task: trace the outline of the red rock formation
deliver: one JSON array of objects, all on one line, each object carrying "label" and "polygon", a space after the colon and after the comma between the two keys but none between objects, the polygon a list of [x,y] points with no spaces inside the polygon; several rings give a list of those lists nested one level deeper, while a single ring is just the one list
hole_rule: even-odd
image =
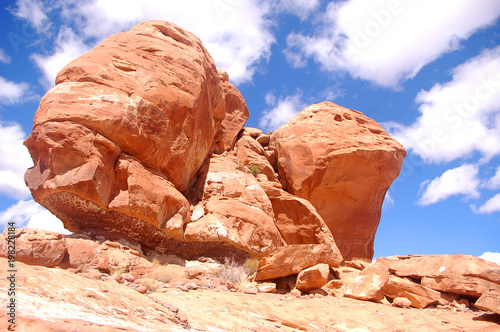
[{"label": "red rock formation", "polygon": [[[187,256],[205,254],[211,250],[202,236],[190,240],[200,244],[185,248],[184,225],[191,221],[189,203],[183,194],[196,182],[200,167],[212,150],[222,151],[231,149],[248,116],[248,110],[241,94],[229,81],[227,73],[217,70],[212,59],[198,38],[173,24],[161,21],[149,21],[137,25],[128,32],[112,35],[93,50],[69,63],[57,76],[56,85],[43,98],[35,115],[33,133],[24,141],[32,156],[35,166],[27,171],[25,178],[35,200],[57,215],[71,232],[92,229],[125,234],[149,248],[172,250]],[[265,215],[269,227],[274,226],[272,215]],[[273,246],[264,241],[258,245],[273,250]],[[273,241],[282,241],[276,230]],[[267,226],[256,231],[264,234],[268,231]],[[271,203],[267,200],[269,210],[262,213],[272,212]],[[225,251],[226,245],[212,250]]]},{"label": "red rock formation", "polygon": [[226,108],[225,115],[221,125],[222,137],[220,141],[216,140],[216,144],[219,149],[229,151],[234,147],[238,133],[241,131],[246,121],[249,117],[249,112],[244,99],[238,89],[230,83],[228,73],[221,69],[218,69],[219,72],[220,84],[223,90]]},{"label": "red rock formation", "polygon": [[413,307],[418,308],[424,308],[433,303],[437,302],[441,297],[439,292],[423,286],[403,278],[396,277],[391,275],[386,285],[384,286],[383,291],[385,295],[390,298],[395,299],[399,297],[403,297],[409,299],[411,302]]},{"label": "red rock formation", "polygon": [[350,260],[357,258],[371,260],[373,253],[373,241],[380,218],[382,204],[387,190],[399,173],[405,154],[405,149],[385,132],[376,122],[359,112],[350,110],[328,102],[324,102],[309,107],[302,111],[287,123],[276,130],[271,136],[270,149],[276,151],[277,166],[281,180],[288,192],[310,201],[329,227],[345,259]]},{"label": "red rock formation", "polygon": [[377,259],[377,262],[383,265],[393,274],[402,277],[410,277],[419,280],[421,285],[427,288],[442,292],[463,295],[468,297],[477,299],[475,305],[479,308],[499,313],[500,299],[491,294],[500,294],[500,266],[477,257],[468,255],[413,255],[411,256],[403,256],[385,257]]},{"label": "red rock formation", "polygon": [[344,296],[362,300],[380,302],[384,298],[384,294],[383,290],[389,280],[389,274],[386,268],[379,264],[373,264],[373,265],[363,270],[353,283],[348,287]]},{"label": "red rock formation", "polygon": [[342,261],[342,257],[336,246],[334,247],[328,245],[310,244],[304,244],[300,245],[288,245],[281,248],[269,256],[261,260],[255,280],[267,280],[279,278],[297,274],[305,269],[315,265],[324,263],[331,267],[338,266]]},{"label": "red rock formation", "polygon": [[[15,260],[21,262],[32,265],[40,265],[50,267],[57,266],[63,259],[67,251],[67,247],[64,235],[57,233],[48,231],[32,229],[18,229],[15,233]],[[7,241],[8,235],[7,228],[0,235],[0,257],[8,257],[9,245],[12,246],[12,242]]]},{"label": "red rock formation", "polygon": [[311,290],[318,289],[322,287],[327,283],[329,274],[330,272],[328,264],[319,264],[305,269],[298,274],[296,284],[296,288],[302,291],[307,292]]}]

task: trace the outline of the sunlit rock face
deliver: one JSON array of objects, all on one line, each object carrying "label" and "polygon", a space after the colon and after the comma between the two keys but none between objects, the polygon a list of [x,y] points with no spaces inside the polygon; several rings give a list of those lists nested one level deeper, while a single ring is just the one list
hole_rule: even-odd
[{"label": "sunlit rock face", "polygon": [[380,220],[382,204],[387,190],[399,174],[406,152],[402,146],[382,129],[378,123],[359,112],[347,109],[330,102],[325,102],[307,107],[272,134],[270,146],[276,153],[278,173],[287,191],[310,202],[327,224],[345,260],[360,259],[371,260],[373,256],[373,247],[374,237]]}]

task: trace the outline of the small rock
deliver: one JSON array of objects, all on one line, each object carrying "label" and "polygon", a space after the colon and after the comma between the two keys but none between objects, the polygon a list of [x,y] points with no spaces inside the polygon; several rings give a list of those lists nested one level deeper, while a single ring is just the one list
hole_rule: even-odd
[{"label": "small rock", "polygon": [[147,288],[144,286],[139,286],[136,288],[136,292],[137,291],[142,294],[146,294],[147,292]]},{"label": "small rock", "polygon": [[180,310],[176,313],[176,317],[184,324],[188,324],[188,317],[186,313],[184,311]]},{"label": "small rock", "polygon": [[299,273],[297,278],[296,287],[297,288],[302,291],[308,291],[314,289],[318,289],[322,287],[327,283],[329,274],[329,268],[328,264],[318,264],[309,268],[305,269]]},{"label": "small rock", "polygon": [[107,280],[111,280],[116,282],[119,283],[123,283],[123,279],[122,275],[118,274],[113,274],[115,275],[112,275],[106,278]]},{"label": "small rock", "polygon": [[193,283],[188,283],[184,286],[186,287],[190,290],[196,290],[200,288],[197,284]]},{"label": "small rock", "polygon": [[275,283],[260,283],[262,284],[257,284],[257,288],[260,293],[276,293],[276,288],[277,288]]},{"label": "small rock", "polygon": [[101,272],[99,270],[95,269],[91,269],[86,273],[86,277],[90,279],[94,279],[97,280],[101,279]]},{"label": "small rock", "polygon": [[245,294],[256,294],[258,293],[258,289],[255,285],[251,284],[247,286],[243,291]]},{"label": "small rock", "polygon": [[470,308],[470,302],[466,299],[463,298],[459,300],[458,303],[459,305],[463,305],[467,308]]},{"label": "small rock", "polygon": [[270,139],[270,135],[268,134],[260,134],[256,139],[258,143],[260,143],[264,148],[264,146],[268,146],[269,144]]},{"label": "small rock", "polygon": [[205,214],[205,210],[202,206],[198,205],[193,211],[191,215],[191,221],[193,222],[199,220]]},{"label": "small rock", "polygon": [[123,274],[122,277],[125,281],[132,282],[134,282],[135,279],[133,275],[129,273],[125,273],[127,274]]},{"label": "small rock", "polygon": [[301,297],[302,294],[301,291],[295,288],[291,290],[290,293],[293,297]]},{"label": "small rock", "polygon": [[308,292],[311,295],[320,296],[318,297],[328,296],[328,294],[325,290],[321,289],[315,289]]},{"label": "small rock", "polygon": [[411,307],[412,303],[409,299],[402,297],[396,297],[393,301],[391,306],[403,308],[407,308]]}]

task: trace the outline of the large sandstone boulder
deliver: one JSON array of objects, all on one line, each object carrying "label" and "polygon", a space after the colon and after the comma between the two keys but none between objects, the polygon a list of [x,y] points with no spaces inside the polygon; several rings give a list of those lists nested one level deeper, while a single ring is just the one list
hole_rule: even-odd
[{"label": "large sandstone boulder", "polygon": [[[191,221],[190,204],[185,196],[193,184],[201,181],[198,177],[200,168],[211,153],[231,149],[248,116],[248,110],[241,94],[229,81],[228,74],[218,70],[209,54],[197,37],[173,24],[162,21],[149,21],[137,25],[129,31],[112,35],[90,52],[74,60],[61,70],[56,79],[56,85],[42,99],[35,115],[33,131],[25,141],[35,165],[27,171],[25,178],[35,200],[59,217],[69,231],[97,230],[124,234],[151,249],[171,250],[186,256],[210,253],[210,246],[198,244],[196,248],[187,246],[184,234],[186,224]],[[227,250],[224,244],[218,251]],[[272,213],[271,203],[267,202]]]},{"label": "large sandstone boulder", "polygon": [[11,246],[13,241],[15,242],[15,260],[21,262],[32,265],[40,265],[48,267],[53,267],[58,265],[63,259],[67,250],[67,246],[64,235],[55,232],[33,229],[17,229],[11,242],[7,241],[8,237],[8,232],[6,228],[2,234],[0,234],[0,257],[8,257],[9,246]]},{"label": "large sandstone boulder", "polygon": [[330,229],[345,260],[359,259],[372,260],[374,236],[380,220],[381,208],[387,190],[398,175],[406,153],[404,148],[387,134],[376,122],[359,112],[347,109],[329,102],[309,106],[287,123],[276,130],[271,136],[270,149],[275,151],[277,160],[276,165],[282,182],[288,192],[311,202]]},{"label": "large sandstone boulder", "polygon": [[[43,98],[34,120],[35,128],[46,123],[66,121],[82,125],[113,142],[122,151],[139,159],[144,165],[162,171],[179,191],[184,191],[210,150],[215,134],[225,115],[225,101],[219,78],[219,74],[210,55],[197,37],[175,25],[164,21],[149,21],[137,25],[128,32],[120,33],[110,36],[93,50],[67,64],[56,77],[56,85]],[[28,149],[32,147],[32,139],[27,140]]]}]

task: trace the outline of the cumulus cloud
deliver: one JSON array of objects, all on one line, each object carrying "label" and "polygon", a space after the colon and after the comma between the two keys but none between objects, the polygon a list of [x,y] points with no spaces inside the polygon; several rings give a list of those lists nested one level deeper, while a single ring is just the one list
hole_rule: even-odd
[{"label": "cumulus cloud", "polygon": [[468,198],[480,198],[480,193],[478,190],[480,183],[478,176],[479,168],[477,165],[466,164],[456,168],[448,170],[438,177],[433,180],[422,183],[422,188],[424,188],[424,192],[417,204],[425,206],[439,202],[456,195],[464,195]]},{"label": "cumulus cloud", "polygon": [[479,256],[479,257],[483,259],[500,265],[500,253],[496,252],[486,252]]},{"label": "cumulus cloud", "polygon": [[64,66],[77,57],[89,51],[90,47],[85,44],[81,38],[77,36],[71,28],[64,28],[60,30],[54,46],[54,50],[51,55],[39,54],[33,54],[32,58],[35,62],[37,66],[42,72],[43,75],[41,79],[42,84],[47,90],[55,84],[55,79],[58,73]]},{"label": "cumulus cloud", "polygon": [[273,93],[268,93],[265,97],[267,105],[272,108],[263,112],[263,115],[259,122],[259,127],[265,131],[273,131],[286,122],[308,105],[301,101],[302,93],[298,91],[298,93],[290,96],[277,98]]},{"label": "cumulus cloud", "polygon": [[320,0],[279,0],[273,7],[278,8],[278,10],[284,11],[298,16],[301,20],[305,20],[310,14],[318,8],[320,4]]},{"label": "cumulus cloud", "polygon": [[33,200],[21,200],[7,209],[0,212],[0,226],[2,229],[8,226],[8,222],[15,222],[17,228],[33,228],[53,231],[65,234],[71,233],[67,230],[66,230],[60,220]]},{"label": "cumulus cloud", "polygon": [[486,203],[478,208],[476,206],[472,205],[471,207],[474,212],[481,214],[490,214],[496,212],[500,212],[500,194],[497,194],[485,202]]},{"label": "cumulus cloud", "polygon": [[485,187],[495,190],[496,189],[500,189],[500,166],[499,166],[496,171],[495,175],[486,182]]},{"label": "cumulus cloud", "polygon": [[18,103],[23,102],[27,99],[25,97],[29,96],[29,85],[23,82],[17,83],[10,81],[0,76],[0,104],[9,105]]},{"label": "cumulus cloud", "polygon": [[48,17],[44,8],[42,1],[38,0],[18,0],[14,9],[13,10],[13,14],[30,22],[37,29],[42,31],[47,28],[47,23]]},{"label": "cumulus cloud", "polygon": [[24,182],[24,174],[27,169],[33,165],[31,158],[27,149],[23,144],[25,135],[21,128],[18,124],[4,124],[0,123],[0,154],[3,158],[0,158],[0,194],[15,199],[25,199],[30,197],[30,193]]},{"label": "cumulus cloud", "polygon": [[447,83],[436,84],[428,91],[421,91],[415,101],[420,104],[419,109],[420,115],[414,123],[408,126],[395,123],[386,123],[385,128],[408,149],[420,156],[427,162],[436,163],[447,162],[472,155],[476,151],[481,153],[486,161],[500,153],[500,47],[484,51],[479,55],[454,69],[452,73],[453,79]]},{"label": "cumulus cloud", "polygon": [[143,1],[123,0],[70,2],[58,0],[53,7],[61,9],[49,15],[51,20],[56,20],[55,15],[61,15],[62,22],[73,22],[74,32],[69,32],[70,28],[66,26],[59,27],[59,39],[56,43],[56,51],[49,55],[36,55],[35,60],[44,73],[47,82],[53,83],[53,77],[68,61],[84,52],[113,33],[129,30],[134,25],[144,20],[158,19],[170,21],[190,31],[199,37],[212,55],[218,67],[225,69],[229,74],[233,83],[237,84],[250,81],[257,69],[257,65],[268,59],[271,53],[271,46],[275,41],[271,31],[271,22],[266,18],[271,9],[266,2],[258,0],[243,1],[239,0],[189,0],[173,2],[150,0]]},{"label": "cumulus cloud", "polygon": [[0,48],[0,63],[5,63],[3,64],[10,63],[11,59],[10,58],[2,48]]},{"label": "cumulus cloud", "polygon": [[349,72],[353,77],[371,81],[379,85],[394,88],[398,87],[401,81],[414,77],[426,65],[446,53],[456,49],[460,46],[460,41],[466,39],[477,30],[493,24],[500,15],[500,3],[496,0],[486,0],[479,2],[473,2],[466,0],[421,0],[417,1],[407,0],[396,1],[392,0],[349,0],[330,2],[324,15],[317,26],[319,32],[314,35],[305,35],[301,33],[291,33],[287,39],[288,48],[286,53],[291,63],[296,66],[304,66],[309,58],[321,64],[325,70]]},{"label": "cumulus cloud", "polygon": [[391,195],[389,191],[387,191],[385,197],[382,208],[385,209],[393,207],[395,203],[394,199]]}]

